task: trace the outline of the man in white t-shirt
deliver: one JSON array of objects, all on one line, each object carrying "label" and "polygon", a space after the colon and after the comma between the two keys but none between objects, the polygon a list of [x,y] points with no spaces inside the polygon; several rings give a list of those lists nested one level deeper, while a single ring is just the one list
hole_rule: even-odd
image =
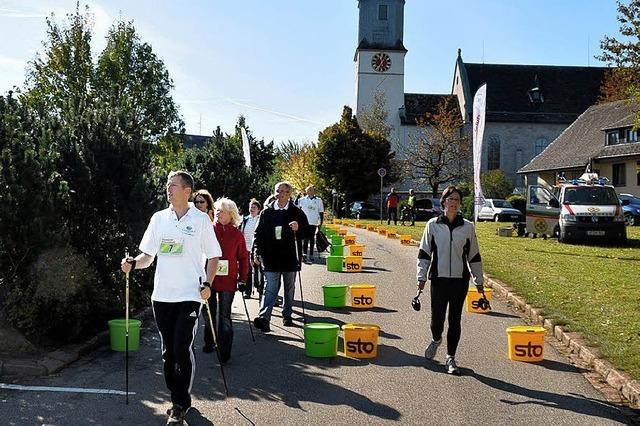
[{"label": "man in white t-shirt", "polygon": [[[189,201],[194,185],[192,176],[183,171],[173,171],[168,176],[166,190],[170,207],[155,213],[152,217],[139,246],[142,253],[135,258],[130,257],[122,260],[121,269],[127,274],[133,269],[149,268],[157,255],[158,259],[154,279],[154,289],[151,297],[154,314],[161,338],[165,382],[171,394],[172,407],[167,411],[169,418],[166,424],[182,424],[185,414],[191,406],[190,391],[195,371],[193,345],[203,300],[208,299],[211,294],[210,285],[215,275],[219,258],[222,253],[208,215],[198,210]],[[208,259],[206,272],[204,268],[205,259]]]},{"label": "man in white t-shirt", "polygon": [[322,225],[324,216],[323,202],[320,198],[315,196],[314,186],[310,185],[305,190],[306,196],[301,198],[298,202],[299,207],[302,209],[306,216],[309,224],[303,233],[304,237],[303,242],[303,261],[310,263],[313,258],[315,241],[315,236],[317,227]]}]

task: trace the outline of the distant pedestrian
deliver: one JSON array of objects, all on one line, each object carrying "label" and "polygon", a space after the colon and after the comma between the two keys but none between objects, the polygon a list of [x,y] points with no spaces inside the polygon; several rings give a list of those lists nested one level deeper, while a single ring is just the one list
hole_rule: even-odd
[{"label": "distant pedestrian", "polygon": [[196,191],[193,195],[193,203],[196,208],[201,211],[207,214],[213,223],[214,217],[213,205],[214,203],[212,195],[205,189],[201,189]]},{"label": "distant pedestrian", "polygon": [[315,237],[316,231],[318,226],[322,226],[324,218],[324,207],[321,198],[315,196],[314,186],[310,185],[305,189],[306,195],[299,200],[298,205],[306,215],[309,224],[303,234],[303,260],[306,263],[312,263],[314,253]]},{"label": "distant pedestrian", "polygon": [[255,287],[259,295],[262,295],[264,287],[264,277],[261,268],[257,265],[254,264],[254,260],[251,253],[256,225],[257,225],[262,206],[256,199],[251,199],[249,203],[249,215],[245,216],[241,224],[240,229],[244,236],[247,250],[250,257],[249,268],[249,273],[244,294],[244,298],[250,298],[252,294],[252,288]]},{"label": "distant pedestrian", "polygon": [[302,237],[301,232],[309,224],[303,211],[296,206],[290,198],[291,190],[291,184],[287,182],[280,182],[275,185],[276,199],[272,204],[262,212],[255,231],[253,249],[256,262],[264,267],[265,275],[265,290],[260,305],[259,315],[254,320],[255,327],[265,332],[269,332],[272,309],[277,298],[279,284],[281,276],[284,284],[283,322],[285,326],[293,326],[292,314],[295,286],[296,272],[300,270],[301,266],[300,258]]},{"label": "distant pedestrian", "polygon": [[400,201],[399,196],[395,191],[395,188],[392,187],[389,193],[386,197],[386,204],[388,213],[388,217],[387,224],[389,225],[393,217],[394,225],[397,225],[397,220],[398,212],[397,212],[399,201]]},{"label": "distant pedestrian", "polygon": [[[241,221],[236,203],[227,198],[220,198],[214,203],[215,215],[214,230],[222,250],[222,255],[219,260],[216,275],[212,284],[212,294],[208,302],[211,309],[221,363],[227,362],[230,358],[233,340],[233,331],[231,315],[232,305],[236,290],[245,291],[245,284],[248,278],[249,261],[243,234],[237,227]],[[205,321],[205,327],[203,353],[211,353],[214,349],[214,337],[208,321]]]},{"label": "distant pedestrian", "polygon": [[[170,207],[155,213],[152,217],[139,246],[142,253],[137,256],[123,259],[120,267],[127,274],[132,270],[148,268],[158,257],[154,278],[154,288],[151,297],[154,314],[161,339],[164,377],[171,396],[172,407],[167,411],[169,418],[167,424],[182,424],[185,414],[191,406],[190,390],[195,374],[193,343],[196,333],[202,300],[210,297],[211,292],[209,283],[214,280],[219,258],[222,253],[211,223],[207,215],[188,203],[194,184],[191,175],[183,171],[174,171],[168,174],[166,191]],[[203,258],[208,260],[205,274]],[[204,281],[202,288],[199,281]]]},{"label": "distant pedestrian", "polygon": [[459,211],[462,199],[462,192],[456,187],[451,185],[444,190],[441,197],[441,202],[444,207],[444,213],[429,220],[426,225],[420,245],[417,264],[417,274],[418,288],[422,290],[426,282],[430,281],[431,325],[432,340],[424,352],[427,359],[434,358],[441,343],[446,313],[448,308],[447,354],[445,364],[448,374],[460,374],[454,358],[461,335],[461,316],[465,298],[467,294],[470,278],[474,277],[477,290],[483,292],[483,277],[481,257],[473,223],[463,218]]},{"label": "distant pedestrian", "polygon": [[416,214],[415,207],[416,197],[413,189],[409,189],[409,195],[407,201],[407,205],[409,208],[409,212],[411,219],[411,226],[415,226],[415,218]]}]

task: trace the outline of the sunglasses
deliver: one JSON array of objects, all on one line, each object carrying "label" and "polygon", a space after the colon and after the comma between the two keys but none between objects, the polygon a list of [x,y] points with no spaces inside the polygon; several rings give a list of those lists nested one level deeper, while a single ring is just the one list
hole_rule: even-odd
[{"label": "sunglasses", "polygon": [[197,200],[196,199],[195,204],[206,204],[206,201],[204,200]]}]

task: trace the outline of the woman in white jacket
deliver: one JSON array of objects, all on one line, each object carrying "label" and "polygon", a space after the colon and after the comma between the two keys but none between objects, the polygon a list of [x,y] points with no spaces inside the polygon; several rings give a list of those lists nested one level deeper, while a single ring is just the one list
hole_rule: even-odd
[{"label": "woman in white jacket", "polygon": [[463,218],[459,211],[463,193],[456,187],[452,185],[443,190],[441,201],[444,208],[444,214],[427,221],[420,245],[417,264],[417,273],[418,289],[423,290],[426,282],[430,281],[430,294],[432,318],[430,326],[433,339],[424,352],[427,359],[434,358],[441,343],[447,307],[449,307],[447,339],[446,371],[450,374],[460,374],[455,361],[455,356],[461,333],[461,318],[464,301],[468,291],[469,280],[473,277],[478,291],[483,291],[483,278],[481,258],[473,223]]}]

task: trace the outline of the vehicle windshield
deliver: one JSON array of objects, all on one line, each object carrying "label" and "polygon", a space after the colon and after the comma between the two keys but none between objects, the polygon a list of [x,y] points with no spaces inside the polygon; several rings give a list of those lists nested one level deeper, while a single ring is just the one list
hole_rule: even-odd
[{"label": "vehicle windshield", "polygon": [[640,204],[640,198],[635,196],[629,195],[621,195],[618,197],[622,200],[628,200],[630,204]]},{"label": "vehicle windshield", "polygon": [[499,208],[512,208],[512,206],[509,201],[503,200],[493,200],[493,203],[494,207]]},{"label": "vehicle windshield", "polygon": [[565,188],[564,201],[565,204],[580,205],[618,205],[619,202],[614,189],[609,187],[593,186],[579,186],[581,187]]}]

